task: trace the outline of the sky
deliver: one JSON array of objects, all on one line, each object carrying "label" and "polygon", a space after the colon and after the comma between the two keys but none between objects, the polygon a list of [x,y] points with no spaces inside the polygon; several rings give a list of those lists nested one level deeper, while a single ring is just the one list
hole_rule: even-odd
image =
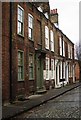
[{"label": "sky", "polygon": [[78,43],[79,39],[79,1],[81,0],[49,0],[50,5],[50,9],[56,9],[57,8],[59,23],[59,27],[62,31],[74,44]]}]

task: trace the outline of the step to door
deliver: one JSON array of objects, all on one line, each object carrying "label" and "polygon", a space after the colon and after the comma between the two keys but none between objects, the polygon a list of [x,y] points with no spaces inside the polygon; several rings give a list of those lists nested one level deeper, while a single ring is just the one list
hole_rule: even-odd
[{"label": "step to door", "polygon": [[47,90],[39,90],[35,93],[39,94],[43,94],[47,92]]}]

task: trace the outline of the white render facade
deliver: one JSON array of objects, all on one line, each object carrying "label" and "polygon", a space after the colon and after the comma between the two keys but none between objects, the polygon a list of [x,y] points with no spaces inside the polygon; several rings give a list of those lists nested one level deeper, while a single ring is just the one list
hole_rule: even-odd
[{"label": "white render facade", "polygon": [[[49,39],[49,36],[48,39],[49,41],[47,45],[48,47],[47,49],[51,51],[52,50],[53,50],[54,54],[55,53],[53,57],[53,58],[49,56],[51,55],[47,54],[46,53],[45,64],[45,68],[43,72],[44,76],[44,79],[47,84],[50,84],[48,85],[50,90],[51,87],[52,89],[52,84],[54,84],[54,87],[57,88],[71,83],[75,83],[75,69],[74,54],[74,44],[68,39],[66,35],[65,36],[63,32],[58,29],[58,30],[57,34],[55,33],[50,32],[52,33],[50,33],[50,38],[52,38],[52,39],[53,40]],[[53,44],[50,46],[54,46],[53,49],[52,49],[49,47],[51,43]],[[58,39],[57,40],[55,36],[53,37],[53,33],[54,35],[58,35],[57,36]],[[49,33],[49,32],[50,31],[46,32]],[[58,42],[54,42],[57,41],[58,40]],[[57,46],[59,47],[54,47]],[[54,41],[52,42],[50,41]]]}]

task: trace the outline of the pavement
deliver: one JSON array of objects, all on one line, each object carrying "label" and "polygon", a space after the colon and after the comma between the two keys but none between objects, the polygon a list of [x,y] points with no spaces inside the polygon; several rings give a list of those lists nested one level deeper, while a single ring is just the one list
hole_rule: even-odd
[{"label": "pavement", "polygon": [[16,116],[20,114],[28,111],[29,110],[42,104],[59,96],[62,95],[67,92],[81,85],[81,83],[77,82],[76,83],[70,84],[60,88],[55,88],[47,91],[46,93],[42,94],[38,94],[30,96],[29,97],[27,100],[23,101],[17,101],[13,104],[9,104],[4,106],[2,106],[2,120],[5,119],[9,119]]}]

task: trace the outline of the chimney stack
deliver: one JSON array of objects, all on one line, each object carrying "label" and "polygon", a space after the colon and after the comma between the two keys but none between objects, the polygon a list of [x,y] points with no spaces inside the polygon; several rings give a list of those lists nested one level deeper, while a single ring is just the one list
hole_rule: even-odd
[{"label": "chimney stack", "polygon": [[57,9],[53,9],[53,11],[52,9],[50,14],[53,14],[51,15],[56,14],[57,14]]},{"label": "chimney stack", "polygon": [[54,9],[50,11],[50,19],[53,24],[56,23],[58,26],[58,16],[57,9]]}]

